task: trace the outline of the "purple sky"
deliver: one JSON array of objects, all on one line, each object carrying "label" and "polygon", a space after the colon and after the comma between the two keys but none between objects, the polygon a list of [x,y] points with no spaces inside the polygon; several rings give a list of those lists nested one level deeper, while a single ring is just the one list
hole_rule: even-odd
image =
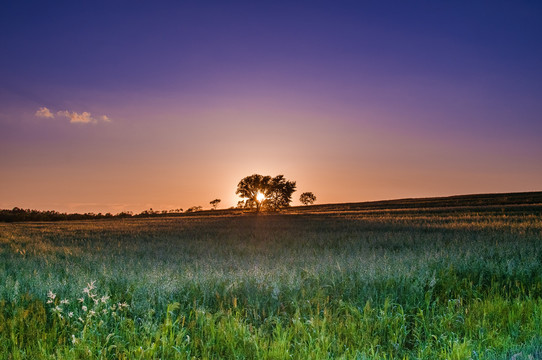
[{"label": "purple sky", "polygon": [[208,209],[210,200],[222,198],[221,208],[236,205],[235,187],[242,177],[255,173],[284,176],[298,183],[298,192],[313,191],[321,203],[476,193],[542,190],[542,3],[534,1],[434,2],[283,1],[255,2],[192,1],[178,2],[48,2],[14,1],[0,5],[0,208],[23,207],[74,212],[185,208],[199,204]]}]

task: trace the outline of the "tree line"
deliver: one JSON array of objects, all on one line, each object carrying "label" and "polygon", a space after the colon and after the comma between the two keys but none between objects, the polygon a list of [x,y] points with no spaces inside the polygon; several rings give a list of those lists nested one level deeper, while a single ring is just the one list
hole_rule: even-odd
[{"label": "tree line", "polygon": [[53,221],[76,220],[104,219],[115,218],[126,218],[155,217],[164,216],[176,213],[183,213],[182,209],[155,211],[151,209],[145,210],[138,214],[134,214],[130,211],[117,213],[118,214],[106,213],[95,213],[91,212],[83,213],[65,213],[52,210],[43,211],[31,209],[24,209],[16,207],[12,209],[0,209],[0,222],[13,222],[36,221]]}]

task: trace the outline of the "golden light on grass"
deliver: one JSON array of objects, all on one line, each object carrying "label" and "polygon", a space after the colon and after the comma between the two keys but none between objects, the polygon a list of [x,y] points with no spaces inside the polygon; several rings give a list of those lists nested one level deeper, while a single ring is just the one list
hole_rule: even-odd
[{"label": "golden light on grass", "polygon": [[261,203],[266,198],[264,194],[259,191],[258,192],[256,196],[257,201]]}]

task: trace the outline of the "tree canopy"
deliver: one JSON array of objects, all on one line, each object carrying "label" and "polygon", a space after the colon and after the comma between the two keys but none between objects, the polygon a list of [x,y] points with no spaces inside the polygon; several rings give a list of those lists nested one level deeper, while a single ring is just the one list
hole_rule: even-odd
[{"label": "tree canopy", "polygon": [[277,210],[281,208],[289,206],[291,201],[292,195],[296,188],[296,182],[287,180],[283,175],[278,175],[274,177],[257,174],[253,174],[242,179],[238,184],[236,194],[246,199],[244,207],[255,208],[257,213],[263,208],[269,210]]},{"label": "tree canopy", "polygon": [[221,199],[215,199],[211,201],[210,202],[210,206],[211,204],[212,208],[216,210],[216,209],[218,205],[221,201]]},{"label": "tree canopy", "polygon": [[299,199],[302,204],[307,205],[313,204],[316,200],[316,196],[311,192],[305,192],[301,194]]}]

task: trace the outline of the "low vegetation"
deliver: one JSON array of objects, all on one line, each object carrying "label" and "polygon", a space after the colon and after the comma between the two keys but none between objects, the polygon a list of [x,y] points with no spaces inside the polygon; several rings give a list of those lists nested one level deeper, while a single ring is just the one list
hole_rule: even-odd
[{"label": "low vegetation", "polygon": [[207,216],[111,219],[46,223],[0,223],[0,359],[160,358],[319,359],[331,358],[358,359],[531,359],[542,357],[542,206],[533,202],[526,205],[465,206],[398,209],[313,208],[294,208],[285,213],[259,214],[222,214]]}]

